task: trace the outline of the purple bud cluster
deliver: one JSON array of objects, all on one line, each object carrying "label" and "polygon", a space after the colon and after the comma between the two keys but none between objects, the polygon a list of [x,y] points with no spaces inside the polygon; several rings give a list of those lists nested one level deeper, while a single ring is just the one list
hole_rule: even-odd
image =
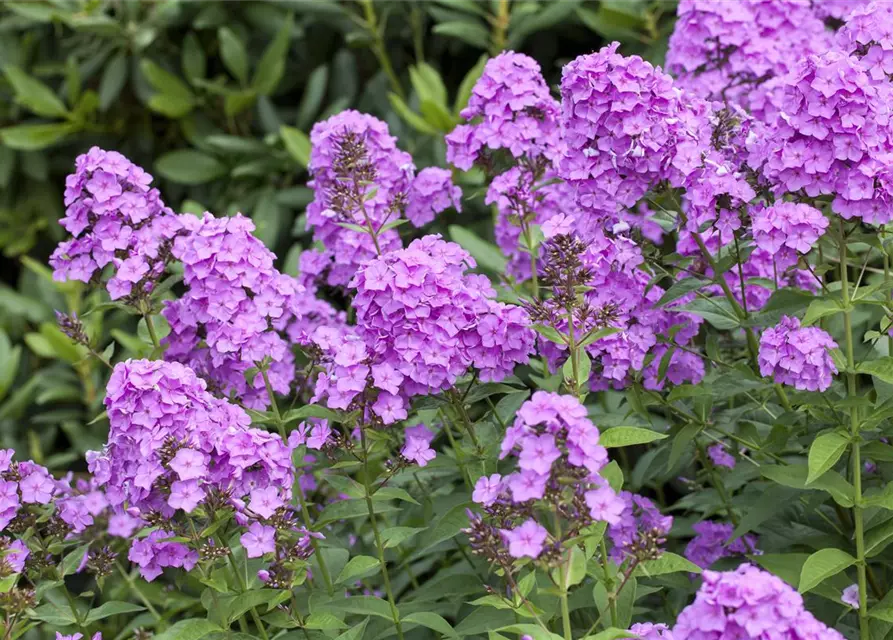
[{"label": "purple bud cluster", "polygon": [[766,377],[772,377],[776,383],[793,386],[798,390],[823,391],[830,387],[833,376],[838,371],[829,353],[829,349],[836,349],[838,345],[827,332],[817,327],[801,327],[799,319],[783,316],[779,324],[764,331],[760,339],[758,360],[761,374]]},{"label": "purple bud cluster", "polygon": [[[290,448],[277,436],[251,427],[248,415],[241,409],[209,394],[203,381],[190,369],[178,363],[139,360],[117,364],[108,384],[106,404],[110,426],[108,442],[103,451],[88,454],[89,467],[112,505],[137,509],[136,515],[157,512],[170,519],[179,510],[190,513],[214,491],[236,500],[252,495],[246,513],[262,516],[266,511],[257,505],[289,498],[293,477]],[[255,498],[263,490],[264,500],[256,503]]]},{"label": "purple bud cluster", "polygon": [[542,77],[539,64],[528,56],[510,51],[499,54],[487,62],[481,77],[474,86],[467,106],[460,113],[467,123],[458,126],[446,136],[447,160],[459,169],[468,170],[477,162],[490,163],[487,154],[505,148],[514,159],[527,158],[552,157],[557,146],[559,107]]},{"label": "purple bud cluster", "polygon": [[747,534],[730,542],[734,529],[733,524],[708,521],[702,521],[692,526],[696,535],[687,545],[684,552],[686,558],[703,569],[707,569],[720,559],[737,555],[756,555],[760,553],[757,547],[758,540],[755,535]]},{"label": "purple bud cluster", "polygon": [[77,157],[75,173],[67,176],[65,194],[66,216],[59,222],[73,237],[59,244],[49,260],[56,280],[94,281],[108,265],[112,266],[113,273],[106,286],[112,300],[148,295],[164,271],[171,242],[181,231],[179,219],[161,200],[158,190],[150,188],[153,177],[118,152],[93,147],[87,153]]},{"label": "purple bud cluster", "polygon": [[535,339],[526,312],[518,307],[496,302],[494,290],[485,276],[465,273],[466,269],[475,266],[473,258],[456,244],[443,241],[438,235],[429,235],[414,241],[407,248],[384,254],[361,267],[350,285],[357,292],[352,305],[356,310],[356,338],[337,345],[330,368],[317,379],[316,397],[327,396],[330,408],[346,408],[367,387],[367,377],[379,392],[372,409],[387,424],[407,416],[406,400],[413,396],[447,390],[471,367],[479,370],[481,380],[500,380],[510,373],[517,363],[526,362]]},{"label": "purple bud cluster", "polygon": [[673,637],[689,640],[722,640],[728,638],[745,638],[753,640],[843,640],[844,636],[815,619],[804,607],[802,596],[779,578],[748,564],[743,564],[732,572],[703,571],[703,581],[694,601],[681,612],[673,629]]},{"label": "purple bud cluster", "polygon": [[611,558],[618,564],[629,556],[641,558],[657,556],[673,524],[673,516],[664,516],[649,498],[625,491],[619,494],[623,509],[615,522],[609,523],[608,535],[612,542]]}]

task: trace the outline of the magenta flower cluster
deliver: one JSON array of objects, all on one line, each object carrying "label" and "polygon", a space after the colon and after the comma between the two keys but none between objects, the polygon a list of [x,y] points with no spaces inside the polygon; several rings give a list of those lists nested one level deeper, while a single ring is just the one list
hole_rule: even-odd
[{"label": "magenta flower cluster", "polygon": [[788,266],[797,262],[798,256],[809,252],[828,227],[829,221],[819,210],[807,204],[787,202],[778,202],[773,205],[756,207],[751,211],[753,239],[756,245],[776,257],[779,266]]},{"label": "magenta flower cluster", "polygon": [[800,390],[823,391],[830,387],[833,375],[837,373],[837,368],[828,350],[835,349],[839,346],[828,333],[817,327],[801,327],[799,319],[784,316],[778,325],[766,329],[760,338],[759,351],[759,361],[760,373],[778,383],[792,386]]},{"label": "magenta flower cluster", "polygon": [[737,538],[730,542],[734,529],[733,524],[708,521],[703,521],[692,525],[696,535],[688,544],[685,549],[685,557],[692,562],[705,570],[713,565],[719,559],[736,555],[759,554],[756,536],[749,534]]},{"label": "magenta flower cluster", "polygon": [[533,347],[534,335],[526,312],[520,308],[494,301],[495,293],[486,276],[465,273],[476,264],[467,252],[433,234],[414,241],[405,249],[387,253],[360,268],[350,286],[357,291],[354,300],[357,338],[337,345],[330,369],[318,377],[316,397],[326,396],[329,407],[346,408],[366,387],[368,377],[379,392],[372,410],[387,424],[407,417],[407,398],[449,389],[470,367],[477,369],[482,380],[500,380],[510,373],[516,364],[526,362]]},{"label": "magenta flower cluster", "polygon": [[702,575],[703,582],[693,602],[681,612],[673,629],[673,637],[688,640],[723,640],[727,638],[745,638],[753,640],[783,639],[788,640],[843,640],[844,636],[815,619],[804,607],[801,595],[779,578],[748,564],[742,564],[736,571],[720,573],[705,570]]},{"label": "magenta flower cluster", "polygon": [[65,198],[66,212],[60,223],[72,235],[71,239],[61,242],[50,259],[56,281],[74,280],[91,283],[110,264],[113,274],[106,284],[110,297],[114,300],[137,294],[148,295],[164,270],[167,251],[172,240],[180,231],[180,220],[161,200],[158,190],[150,187],[153,177],[119,153],[94,147],[76,159],[76,171],[66,178]]},{"label": "magenta flower cluster", "polygon": [[420,171],[413,181],[409,191],[405,215],[408,220],[416,227],[421,227],[433,221],[437,214],[451,208],[461,213],[461,200],[462,192],[460,188],[452,183],[452,175],[449,170],[438,167],[428,167]]},{"label": "magenta flower cluster", "polygon": [[539,64],[528,56],[510,51],[499,54],[487,62],[482,75],[473,88],[468,104],[460,114],[468,123],[457,126],[446,138],[448,162],[463,170],[468,170],[477,162],[482,162],[492,152],[502,149],[507,150],[513,158],[551,157],[556,147],[558,132],[558,103],[551,96],[548,87],[542,77]]},{"label": "magenta flower cluster", "polygon": [[662,514],[649,498],[626,491],[619,493],[622,510],[615,521],[609,521],[608,535],[613,543],[611,554],[613,560],[618,563],[622,562],[628,555],[633,555],[637,547],[643,545],[647,537],[651,543],[662,544],[673,525],[673,517]]}]

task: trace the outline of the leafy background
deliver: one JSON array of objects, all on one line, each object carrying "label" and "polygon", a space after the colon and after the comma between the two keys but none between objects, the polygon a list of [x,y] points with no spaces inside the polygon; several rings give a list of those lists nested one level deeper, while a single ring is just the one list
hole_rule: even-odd
[{"label": "leafy background", "polygon": [[[561,65],[612,40],[621,40],[624,51],[661,63],[675,10],[674,3],[615,0],[348,2],[317,0],[286,2],[122,2],[87,0],[55,0],[47,2],[6,2],[0,5],[0,334],[0,444],[57,470],[66,470],[104,442],[105,425],[99,420],[105,372],[55,328],[54,310],[82,311],[97,302],[79,283],[54,284],[45,260],[64,234],[57,221],[64,213],[62,192],[76,156],[95,145],[120,151],[152,173],[165,201],[179,212],[247,213],[255,220],[260,238],[282,258],[281,270],[295,274],[299,251],[310,244],[302,213],[312,195],[305,185],[310,129],[314,123],[348,107],[380,116],[420,167],[444,162],[443,134],[451,130],[486,57],[507,48],[522,51],[538,59],[549,82],[558,85]],[[119,357],[138,355],[145,342],[133,338],[141,330],[132,316],[113,314],[84,320],[99,344],[112,343]],[[470,176],[464,213],[437,221],[441,232],[455,222],[487,238],[492,220]]]}]

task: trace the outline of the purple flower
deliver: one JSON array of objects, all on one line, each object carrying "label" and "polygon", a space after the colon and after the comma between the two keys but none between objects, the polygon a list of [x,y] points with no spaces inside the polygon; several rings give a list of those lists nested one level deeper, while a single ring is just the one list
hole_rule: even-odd
[{"label": "purple flower", "polygon": [[284,504],[277,487],[271,486],[264,488],[253,489],[250,493],[250,499],[249,508],[255,513],[263,518],[270,518],[275,512],[280,507]]},{"label": "purple flower", "polygon": [[734,530],[733,524],[708,521],[702,521],[692,526],[697,535],[688,543],[685,549],[685,557],[695,564],[702,568],[709,568],[719,559],[736,555],[759,554],[757,537],[753,535],[746,535],[729,542]]},{"label": "purple flower", "polygon": [[509,554],[514,558],[529,557],[535,559],[541,554],[549,532],[533,519],[529,519],[513,530],[503,528],[502,533],[508,547]]},{"label": "purple flower", "polygon": [[859,609],[860,605],[859,592],[859,588],[857,584],[852,584],[844,589],[841,594],[840,598],[843,603],[848,605],[854,609]]},{"label": "purple flower", "polygon": [[759,354],[760,373],[766,377],[772,377],[775,382],[792,386],[800,390],[823,391],[830,387],[833,374],[837,374],[837,369],[828,351],[839,347],[828,333],[817,327],[801,328],[799,319],[783,316],[779,324],[764,331],[760,339]]},{"label": "purple flower", "polygon": [[611,555],[612,559],[619,564],[629,555],[634,554],[644,546],[646,551],[658,551],[674,523],[672,516],[664,516],[650,499],[627,491],[623,491],[619,494],[626,506],[617,524],[610,524],[607,533],[613,544]]},{"label": "purple flower", "polygon": [[674,636],[669,628],[666,624],[656,624],[647,622],[645,623],[638,623],[631,626],[630,632],[636,635],[641,640],[674,640]]},{"label": "purple flower", "polygon": [[19,487],[22,502],[29,503],[48,504],[54,494],[56,487],[55,482],[46,470],[41,467],[36,469],[19,481]]},{"label": "purple flower", "polygon": [[519,457],[519,465],[521,469],[532,471],[541,475],[548,475],[553,462],[561,456],[561,452],[556,445],[554,436],[548,433],[538,436],[532,435],[521,438],[521,451]]},{"label": "purple flower", "polygon": [[252,558],[260,557],[267,553],[271,553],[275,551],[275,540],[276,528],[255,522],[248,527],[247,532],[241,535],[240,540],[241,544],[245,548],[247,557]]},{"label": "purple flower", "polygon": [[13,573],[21,573],[24,569],[25,562],[30,554],[28,547],[20,540],[10,540],[4,537],[0,537],[0,554],[2,554],[2,559]]},{"label": "purple flower", "polygon": [[735,571],[725,572],[703,571],[703,581],[694,601],[680,613],[673,629],[673,637],[690,639],[750,638],[754,639],[783,638],[798,638],[813,640],[843,640],[844,636],[815,619],[803,606],[803,599],[796,591],[777,577],[748,564],[742,564]]},{"label": "purple flower", "polygon": [[615,491],[608,486],[603,486],[586,492],[585,499],[591,517],[596,520],[606,522],[610,525],[620,525],[626,506],[626,504],[622,497],[618,495]]},{"label": "purple flower", "polygon": [[425,466],[436,457],[436,452],[429,446],[435,435],[424,425],[420,424],[413,427],[410,427],[405,430],[405,443],[401,453],[403,457],[416,463],[421,467]]},{"label": "purple flower", "polygon": [[181,509],[188,513],[194,510],[197,505],[205,499],[205,493],[201,487],[199,482],[195,480],[179,480],[173,482],[170,489],[171,493],[167,501],[168,505],[175,509]]},{"label": "purple flower", "polygon": [[707,448],[707,453],[714,465],[721,467],[725,467],[732,470],[736,464],[735,458],[728,452],[723,444],[719,443],[716,443]]},{"label": "purple flower", "polygon": [[549,474],[539,474],[533,471],[521,471],[509,475],[506,479],[506,484],[511,493],[512,497],[515,502],[525,502],[529,500],[544,498],[546,484],[549,479]]},{"label": "purple flower", "polygon": [[437,167],[430,167],[422,170],[418,173],[412,183],[408,196],[405,214],[407,219],[416,227],[421,227],[433,221],[436,215],[451,207],[461,213],[461,202],[462,190],[452,182],[452,174],[449,170]]},{"label": "purple flower", "polygon": [[472,496],[473,501],[484,506],[489,506],[495,503],[495,502],[500,495],[504,488],[503,477],[499,474],[493,474],[489,476],[482,476],[477,481]]},{"label": "purple flower", "polygon": [[146,538],[138,539],[133,542],[128,555],[128,559],[138,565],[143,578],[150,582],[160,575],[164,567],[177,567],[190,571],[198,561],[198,552],[188,549],[183,543],[167,541],[175,535],[162,530],[156,530],[149,534]]},{"label": "purple flower", "polygon": [[808,205],[785,202],[779,202],[769,207],[756,207],[752,212],[752,229],[756,245],[780,259],[782,265],[786,267],[797,262],[798,254],[807,254],[824,233],[829,224],[827,218],[818,210]]},{"label": "purple flower", "polygon": [[179,450],[169,464],[170,468],[176,472],[180,480],[184,480],[199,479],[207,475],[207,455],[193,449],[184,448]]}]

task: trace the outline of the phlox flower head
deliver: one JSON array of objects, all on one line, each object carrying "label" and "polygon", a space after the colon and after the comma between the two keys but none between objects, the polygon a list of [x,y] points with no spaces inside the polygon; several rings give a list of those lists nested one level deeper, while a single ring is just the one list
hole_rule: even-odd
[{"label": "phlox flower head", "polygon": [[729,542],[735,527],[729,523],[722,523],[710,521],[704,521],[692,525],[696,535],[687,545],[684,553],[686,558],[703,569],[707,569],[720,559],[737,555],[756,554],[760,553],[757,547],[758,541],[756,536],[748,534]]},{"label": "phlox flower head", "polygon": [[653,557],[658,554],[673,524],[673,518],[662,514],[652,501],[645,497],[624,490],[619,494],[624,504],[624,508],[617,522],[610,523],[607,532],[612,543],[611,558],[619,564],[628,556]]},{"label": "phlox flower head", "polygon": [[181,231],[181,218],[163,204],[157,189],[150,188],[152,176],[117,152],[94,147],[76,159],[76,170],[66,178],[65,198],[66,212],[61,224],[72,236],[60,244],[49,259],[57,281],[73,280],[90,282],[100,277],[101,271],[111,264],[113,273],[106,286],[112,300],[149,294],[154,284],[163,274],[171,243]]},{"label": "phlox flower head", "polygon": [[768,207],[758,206],[752,212],[752,231],[755,244],[775,257],[780,266],[788,266],[797,262],[798,256],[809,252],[828,227],[829,221],[819,210],[806,204],[787,202],[779,202]]},{"label": "phlox flower head", "polygon": [[680,613],[673,629],[673,637],[695,640],[721,640],[725,638],[743,638],[757,640],[784,638],[794,640],[843,640],[843,636],[817,620],[804,608],[802,596],[778,577],[747,564],[742,564],[735,571],[725,572],[703,571],[703,581],[693,602]]},{"label": "phlox flower head", "polygon": [[461,202],[462,192],[460,188],[452,183],[452,174],[449,170],[437,167],[430,167],[421,170],[415,177],[408,194],[405,214],[407,219],[416,227],[421,227],[433,221],[436,215],[450,208],[454,208],[457,212],[461,212]]},{"label": "phlox flower head", "polygon": [[460,114],[467,122],[458,126],[446,136],[447,160],[459,169],[467,170],[491,152],[504,149],[515,159],[523,157],[534,159],[549,155],[555,150],[558,131],[558,103],[550,94],[548,86],[542,76],[539,64],[528,56],[508,50],[489,60],[473,89],[467,105]]},{"label": "phlox flower head", "polygon": [[629,631],[637,636],[641,640],[675,640],[672,632],[666,624],[658,624],[646,622],[647,623],[639,623],[632,625]]},{"label": "phlox flower head", "polygon": [[795,387],[797,390],[823,391],[830,387],[833,376],[838,371],[828,350],[838,348],[837,344],[827,332],[817,327],[809,327],[801,328],[799,319],[784,316],[778,325],[765,330],[760,339],[758,360],[761,374],[766,377],[771,377],[775,382]]}]

